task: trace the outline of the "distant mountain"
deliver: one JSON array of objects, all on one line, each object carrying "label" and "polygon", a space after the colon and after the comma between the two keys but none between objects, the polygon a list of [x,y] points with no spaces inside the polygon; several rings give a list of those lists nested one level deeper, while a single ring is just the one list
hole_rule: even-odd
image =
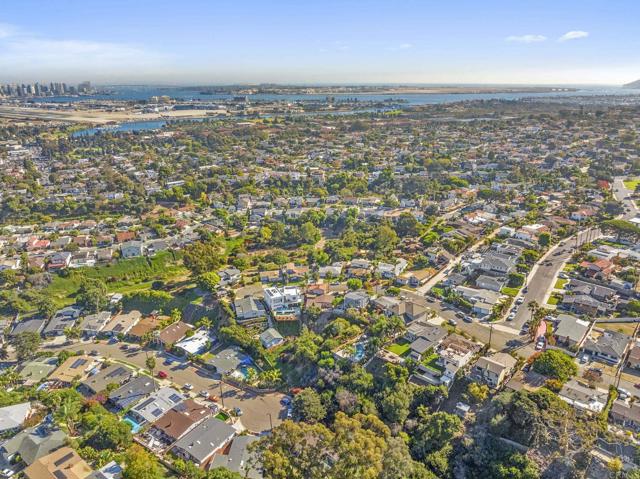
[{"label": "distant mountain", "polygon": [[623,88],[632,89],[640,89],[640,80],[639,80],[623,85]]}]

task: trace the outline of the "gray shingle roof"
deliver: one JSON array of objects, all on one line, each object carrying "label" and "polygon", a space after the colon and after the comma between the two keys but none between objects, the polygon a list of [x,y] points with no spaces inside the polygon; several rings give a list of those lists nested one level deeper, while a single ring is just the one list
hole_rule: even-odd
[{"label": "gray shingle roof", "polygon": [[200,463],[204,462],[208,458],[219,448],[226,444],[235,434],[235,429],[230,425],[214,417],[206,420],[176,442],[173,448],[183,451]]}]

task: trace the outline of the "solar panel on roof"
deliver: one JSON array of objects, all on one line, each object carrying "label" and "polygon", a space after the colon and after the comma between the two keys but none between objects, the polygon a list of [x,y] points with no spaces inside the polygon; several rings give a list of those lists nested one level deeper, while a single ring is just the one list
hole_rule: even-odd
[{"label": "solar panel on roof", "polygon": [[154,399],[153,398],[149,398],[143,402],[134,409],[139,410],[143,409],[154,401]]},{"label": "solar panel on roof", "polygon": [[151,414],[155,417],[160,417],[163,413],[163,411],[159,408],[155,408],[157,409],[153,410]]},{"label": "solar panel on roof", "polygon": [[57,468],[58,467],[68,461],[74,457],[74,454],[71,452],[54,462],[54,464]]},{"label": "solar panel on roof", "polygon": [[169,398],[172,402],[177,403],[181,401],[182,399],[182,398],[179,394],[175,393],[173,393]]},{"label": "solar panel on roof", "polygon": [[57,470],[53,472],[54,477],[57,479],[67,479],[67,476],[64,471]]},{"label": "solar panel on roof", "polygon": [[107,375],[109,376],[107,377],[112,377],[116,376],[123,375],[127,372],[126,371],[124,367],[119,367]]},{"label": "solar panel on roof", "polygon": [[78,359],[76,359],[71,366],[71,369],[75,369],[85,365],[88,361],[86,359],[80,358]]}]

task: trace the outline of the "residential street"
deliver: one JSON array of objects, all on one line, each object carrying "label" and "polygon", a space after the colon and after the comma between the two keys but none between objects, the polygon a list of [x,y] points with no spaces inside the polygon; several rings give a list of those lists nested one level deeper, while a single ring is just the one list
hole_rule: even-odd
[{"label": "residential street", "polygon": [[530,313],[526,306],[532,301],[536,301],[540,306],[544,306],[549,295],[555,284],[558,275],[567,261],[572,255],[575,248],[600,237],[601,233],[597,228],[589,228],[566,240],[564,240],[553,247],[536,263],[530,273],[526,284],[528,289],[524,296],[524,301],[520,306],[513,321],[506,323],[516,331],[520,331],[524,323],[530,319]]},{"label": "residential street", "polygon": [[626,210],[623,215],[623,219],[629,220],[635,218],[640,212],[636,204],[632,199],[629,199],[626,197],[634,192],[624,187],[624,181],[627,177],[615,177],[613,185],[613,195],[618,201],[622,201],[629,210],[628,213]]},{"label": "residential street", "polygon": [[[451,308],[436,299],[434,302],[429,302],[427,306],[435,311],[440,317],[446,321],[455,320],[457,324],[456,328],[481,342],[488,344],[491,335],[491,347],[496,350],[511,349],[516,349],[525,346],[528,340],[527,336],[520,336],[519,333],[511,328],[499,323],[493,323],[493,331],[491,331],[492,323],[484,323],[476,321],[470,323],[464,321],[456,316],[456,310]],[[402,294],[420,300],[424,300],[424,296],[403,289]]]},{"label": "residential street", "polygon": [[[90,342],[79,342],[69,346],[57,344],[45,344],[44,349],[52,350],[56,353],[63,349],[73,351],[84,350],[87,354],[95,349],[102,357],[127,363],[138,368],[146,369],[145,362],[148,354],[157,354],[157,361],[156,372],[161,370],[167,372],[169,380],[181,388],[184,384],[191,383],[194,387],[191,393],[196,395],[202,390],[208,390],[210,394],[223,398],[226,409],[241,408],[243,413],[240,419],[242,424],[251,431],[258,432],[269,430],[271,425],[269,415],[270,413],[274,427],[282,422],[286,414],[286,409],[279,403],[283,396],[281,393],[263,394],[259,395],[241,390],[222,382],[209,373],[195,367],[186,361],[177,359],[162,352],[141,350],[132,353],[121,349],[123,343],[109,344],[103,340],[98,343]],[[170,366],[164,363],[169,357],[173,362]]]}]

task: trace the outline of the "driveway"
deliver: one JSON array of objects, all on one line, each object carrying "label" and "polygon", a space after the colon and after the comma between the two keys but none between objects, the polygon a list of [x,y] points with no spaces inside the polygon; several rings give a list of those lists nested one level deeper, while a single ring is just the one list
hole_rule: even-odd
[{"label": "driveway", "polygon": [[[96,350],[101,357],[124,362],[134,367],[146,369],[145,362],[148,355],[156,355],[156,371],[165,371],[168,375],[167,379],[179,387],[190,382],[194,387],[191,394],[197,395],[201,390],[206,390],[224,400],[224,406],[229,409],[238,407],[242,410],[241,423],[252,432],[261,432],[270,429],[272,423],[274,427],[281,423],[286,414],[286,409],[279,403],[284,395],[280,393],[261,394],[249,393],[221,381],[211,373],[193,366],[188,361],[180,360],[163,352],[152,350],[140,350],[133,353],[120,349],[123,343],[109,344],[104,340],[98,343],[88,342],[79,342],[69,346],[63,346],[59,344],[45,344],[44,349],[58,353],[62,349],[73,351],[83,350],[87,353]],[[171,359],[172,364],[165,364],[166,359]]]}]

